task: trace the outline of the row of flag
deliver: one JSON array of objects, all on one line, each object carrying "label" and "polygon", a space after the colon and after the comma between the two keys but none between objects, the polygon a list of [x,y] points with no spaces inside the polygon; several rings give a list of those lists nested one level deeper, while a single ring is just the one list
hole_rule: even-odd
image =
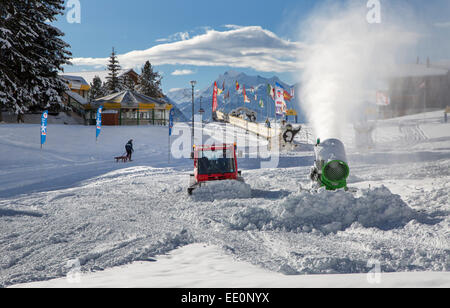
[{"label": "row of flag", "polygon": [[[46,142],[47,138],[48,118],[48,112],[47,110],[42,113],[41,118],[40,134],[41,140],[41,148]],[[101,132],[102,126],[102,118],[103,106],[100,106],[97,111],[96,120],[96,140],[98,140],[98,138]]]},{"label": "row of flag", "polygon": [[[268,95],[275,101],[276,111],[277,115],[285,115],[287,112],[287,106],[286,101],[291,101],[295,95],[295,91],[292,87],[289,92],[281,85],[277,82],[274,88],[271,84],[268,84],[267,89]],[[225,80],[222,85],[222,88],[218,88],[217,82],[214,82],[213,94],[212,111],[215,112],[218,107],[218,96],[224,94],[224,98],[225,100],[230,98],[230,90],[225,95]],[[251,103],[251,100],[247,92],[245,85],[241,86],[237,80],[236,82],[236,92],[243,95],[244,103]],[[254,87],[253,87],[248,90],[254,97],[254,101],[258,101],[257,93]],[[264,102],[262,98],[259,101],[259,106],[264,109]]]},{"label": "row of flag", "polygon": [[[40,133],[41,139],[41,148],[46,142],[47,137],[48,117],[48,111],[44,111],[42,114],[41,119]],[[97,111],[96,120],[96,140],[98,140],[98,138],[101,132],[102,126],[102,118],[103,106],[100,106]],[[174,119],[175,113],[173,107],[170,111],[169,116],[169,138],[172,134],[172,132],[174,124]]]}]

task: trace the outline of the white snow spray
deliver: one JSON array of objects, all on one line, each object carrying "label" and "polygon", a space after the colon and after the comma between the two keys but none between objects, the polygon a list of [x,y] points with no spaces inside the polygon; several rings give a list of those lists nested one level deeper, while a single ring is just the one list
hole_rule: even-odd
[{"label": "white snow spray", "polygon": [[[307,47],[299,52],[299,60],[304,68],[300,74],[301,90],[300,97],[301,105],[314,129],[315,134],[322,139],[333,138],[342,138],[343,129],[362,108],[368,101],[375,102],[377,90],[384,90],[385,85],[380,83],[392,72],[398,59],[404,60],[403,56],[409,47],[417,43],[419,36],[416,32],[405,30],[404,15],[401,19],[391,18],[387,21],[382,18],[380,23],[370,23],[367,16],[369,10],[363,1],[351,1],[344,4],[339,4],[327,2],[318,8],[301,26],[301,40],[306,43]],[[394,14],[394,9],[389,8],[390,17]]]}]

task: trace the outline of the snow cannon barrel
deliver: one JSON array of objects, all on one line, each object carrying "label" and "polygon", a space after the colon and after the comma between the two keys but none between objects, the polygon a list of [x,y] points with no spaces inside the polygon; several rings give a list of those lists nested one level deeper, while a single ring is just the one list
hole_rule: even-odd
[{"label": "snow cannon barrel", "polygon": [[315,160],[317,179],[323,187],[324,185],[327,190],[334,190],[348,187],[347,186],[347,179],[350,173],[350,169],[348,165],[344,144],[339,139],[328,139],[322,142],[319,139],[315,148]]}]

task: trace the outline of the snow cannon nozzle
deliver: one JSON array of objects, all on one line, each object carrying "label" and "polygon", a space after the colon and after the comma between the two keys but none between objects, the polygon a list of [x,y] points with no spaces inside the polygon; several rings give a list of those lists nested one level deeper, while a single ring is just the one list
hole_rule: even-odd
[{"label": "snow cannon nozzle", "polygon": [[348,187],[347,186],[347,179],[350,173],[350,169],[348,165],[344,144],[339,139],[328,139],[322,142],[318,138],[315,150],[315,162],[313,168],[312,166],[310,176],[311,180],[321,186],[325,186],[327,190],[334,190]]}]

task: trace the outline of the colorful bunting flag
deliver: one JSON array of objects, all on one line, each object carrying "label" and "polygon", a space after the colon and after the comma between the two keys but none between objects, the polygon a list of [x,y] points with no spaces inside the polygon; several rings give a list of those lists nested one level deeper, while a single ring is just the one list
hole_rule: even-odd
[{"label": "colorful bunting flag", "polygon": [[293,97],[285,90],[284,91],[284,99],[288,101],[291,101]]},{"label": "colorful bunting flag", "polygon": [[222,95],[224,93],[225,89],[225,82],[223,82],[222,88],[218,88],[218,95]]},{"label": "colorful bunting flag", "polygon": [[268,94],[274,101],[275,99],[275,89],[271,86],[273,85],[268,84]]},{"label": "colorful bunting flag", "polygon": [[245,86],[244,84],[243,89],[244,103],[250,103],[250,99],[248,97],[246,93]]}]

